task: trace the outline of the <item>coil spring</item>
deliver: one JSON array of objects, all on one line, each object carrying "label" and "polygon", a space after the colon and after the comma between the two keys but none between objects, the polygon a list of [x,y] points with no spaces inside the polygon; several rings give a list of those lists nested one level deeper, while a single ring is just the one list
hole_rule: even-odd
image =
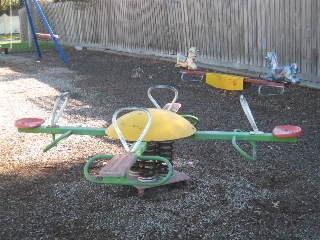
[{"label": "coil spring", "polygon": [[[138,180],[145,181],[152,180],[154,179],[156,174],[162,175],[166,175],[168,172],[168,168],[167,164],[166,164],[161,161],[155,161],[151,160],[149,161],[145,161],[137,160],[130,169],[130,175],[137,176],[139,176]],[[152,156],[160,156],[168,159],[173,166],[173,152],[174,146],[173,148],[174,141],[163,141],[161,142],[151,142],[149,143],[147,148],[144,152],[143,155]]]},{"label": "coil spring", "polygon": [[172,163],[173,157],[173,152],[174,146],[173,148],[174,141],[164,141],[160,142],[157,142],[156,150],[156,154],[159,156],[166,158]]},{"label": "coil spring", "polygon": [[[157,142],[157,146],[156,149],[157,155],[168,159],[173,166],[173,152],[174,146],[173,148],[174,141],[163,141],[161,142]],[[156,167],[156,172],[161,175],[166,175],[168,172],[168,165],[160,161],[158,161],[158,163]]]},{"label": "coil spring", "polygon": [[156,171],[155,173],[156,167],[156,162],[152,160],[148,161],[141,161],[138,163],[139,167],[139,175],[138,179],[142,181],[151,181],[155,179],[156,177]]},{"label": "coil spring", "polygon": [[[129,173],[130,175],[134,176],[138,176],[142,178],[145,177],[146,173],[145,172],[150,170],[150,168],[145,167],[149,164],[151,167],[153,163],[149,163],[152,161],[145,161],[137,160],[131,167]],[[154,142],[150,142],[147,147],[147,148],[142,155],[155,156],[156,156],[156,143]],[[140,174],[140,170],[141,168],[141,172]],[[144,163],[141,162],[145,162],[146,163]],[[150,172],[149,176],[151,174]]]}]

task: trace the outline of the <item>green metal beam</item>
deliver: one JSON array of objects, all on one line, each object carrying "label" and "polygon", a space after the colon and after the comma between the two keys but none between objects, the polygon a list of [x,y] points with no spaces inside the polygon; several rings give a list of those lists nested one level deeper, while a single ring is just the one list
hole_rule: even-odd
[{"label": "green metal beam", "polygon": [[251,132],[237,132],[215,131],[197,131],[194,135],[187,137],[188,139],[209,140],[225,140],[232,141],[233,137],[236,137],[236,140],[251,141],[259,141],[278,142],[297,142],[297,137],[285,138],[279,138],[275,137],[272,133],[254,134],[249,133]]},{"label": "green metal beam", "polygon": [[105,132],[106,128],[102,128],[84,127],[74,127],[66,126],[50,127],[40,126],[40,127],[28,129],[18,128],[18,132],[33,133],[38,133],[57,134],[64,134],[72,130],[72,134],[79,135],[83,135],[102,136],[106,136]]},{"label": "green metal beam", "polygon": [[[141,156],[146,149],[147,149],[148,145],[148,143],[146,142],[141,142],[138,147],[136,151],[135,152],[136,156]],[[130,147],[132,148],[136,142]]]},{"label": "green metal beam", "polygon": [[[277,138],[271,133],[256,134],[252,134],[249,132],[238,132],[216,131],[197,131],[194,135],[187,137],[187,139],[208,140],[224,140],[231,141],[235,136],[237,141],[257,141],[278,142],[297,142],[297,137],[285,138]],[[64,134],[72,130],[72,134],[79,135],[106,136],[105,132],[106,128],[79,127],[62,126],[56,127],[46,127],[43,126],[39,127],[30,129],[26,129],[18,128],[18,132],[33,133],[61,134]]]}]

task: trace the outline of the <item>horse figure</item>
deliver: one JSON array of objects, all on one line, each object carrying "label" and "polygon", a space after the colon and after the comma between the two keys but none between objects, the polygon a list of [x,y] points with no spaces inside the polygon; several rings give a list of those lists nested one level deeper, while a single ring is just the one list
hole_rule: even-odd
[{"label": "horse figure", "polygon": [[265,58],[267,59],[268,63],[268,67],[270,68],[270,72],[265,76],[266,80],[271,81],[277,82],[286,83],[300,84],[300,80],[296,77],[298,69],[298,65],[297,63],[293,63],[289,66],[281,67],[278,65],[278,62],[276,54],[272,52],[267,52],[267,56]]},{"label": "horse figure", "polygon": [[175,65],[175,67],[179,67],[188,68],[188,70],[196,70],[197,68],[196,64],[194,62],[196,58],[196,53],[200,51],[195,48],[197,47],[191,47],[188,51],[188,55],[187,57],[183,55],[179,52],[177,54],[177,62]]}]

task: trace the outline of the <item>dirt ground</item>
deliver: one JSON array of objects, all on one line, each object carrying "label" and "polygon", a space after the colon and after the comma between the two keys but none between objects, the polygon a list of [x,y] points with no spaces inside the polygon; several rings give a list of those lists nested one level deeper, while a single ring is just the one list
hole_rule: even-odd
[{"label": "dirt ground", "polygon": [[[291,86],[280,96],[260,96],[256,85],[236,93],[238,97],[231,97],[220,90],[212,87],[203,82],[181,82],[179,71],[172,62],[93,51],[78,51],[68,48],[65,53],[70,63],[65,65],[56,50],[43,51],[43,59],[37,59],[36,53],[25,52],[0,55],[0,99],[1,103],[0,120],[1,133],[0,138],[0,239],[164,239],[320,239],[319,167],[320,151],[320,90]],[[50,134],[19,133],[14,126],[15,120],[26,117],[36,117],[45,119],[48,126],[51,121],[53,105],[57,96],[66,91],[71,91],[71,100],[57,123],[61,126],[83,126],[104,128],[110,125],[114,112],[121,107],[130,106],[154,107],[147,95],[148,87],[157,84],[173,85],[179,92],[178,102],[183,105],[178,113],[196,116],[199,120],[198,130],[233,131],[237,128],[247,132],[252,130],[239,101],[239,95],[243,94],[247,100],[259,130],[269,133],[278,125],[296,125],[301,127],[303,132],[296,143],[258,142],[256,163],[247,160],[232,146],[231,141],[178,139],[174,142],[173,163],[175,169],[191,177],[188,187],[178,183],[147,189],[143,197],[138,197],[136,188],[131,186],[95,184],[86,180],[83,173],[84,164],[92,157],[99,154],[113,154],[125,152],[120,141],[106,136],[101,137],[73,135],[45,153],[41,150],[53,140]],[[172,101],[172,91],[161,91],[154,94],[160,106]]]}]

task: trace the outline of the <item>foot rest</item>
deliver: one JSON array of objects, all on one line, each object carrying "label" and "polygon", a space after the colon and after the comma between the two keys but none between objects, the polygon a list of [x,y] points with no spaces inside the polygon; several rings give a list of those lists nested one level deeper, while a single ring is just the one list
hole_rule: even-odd
[{"label": "foot rest", "polygon": [[118,154],[108,161],[108,163],[100,170],[99,175],[102,177],[121,177],[125,175],[136,160],[136,155],[132,153],[128,153],[124,154]]},{"label": "foot rest", "polygon": [[[176,112],[180,109],[181,105],[180,103],[174,103],[174,104],[171,109],[170,111],[175,112]],[[171,104],[172,103],[168,103],[161,109],[167,110],[168,110],[168,109]]]},{"label": "foot rest", "polygon": [[25,129],[29,129],[38,127],[42,125],[45,121],[44,119],[36,118],[23,118],[15,121],[15,127]]},{"label": "foot rest", "polygon": [[187,70],[181,70],[180,73],[185,73],[197,75],[205,76],[207,73],[208,72],[201,71]]},{"label": "foot rest", "polygon": [[275,137],[280,138],[285,138],[296,137],[301,136],[302,132],[301,128],[297,126],[287,125],[283,125],[285,126],[276,126],[272,132]]}]

